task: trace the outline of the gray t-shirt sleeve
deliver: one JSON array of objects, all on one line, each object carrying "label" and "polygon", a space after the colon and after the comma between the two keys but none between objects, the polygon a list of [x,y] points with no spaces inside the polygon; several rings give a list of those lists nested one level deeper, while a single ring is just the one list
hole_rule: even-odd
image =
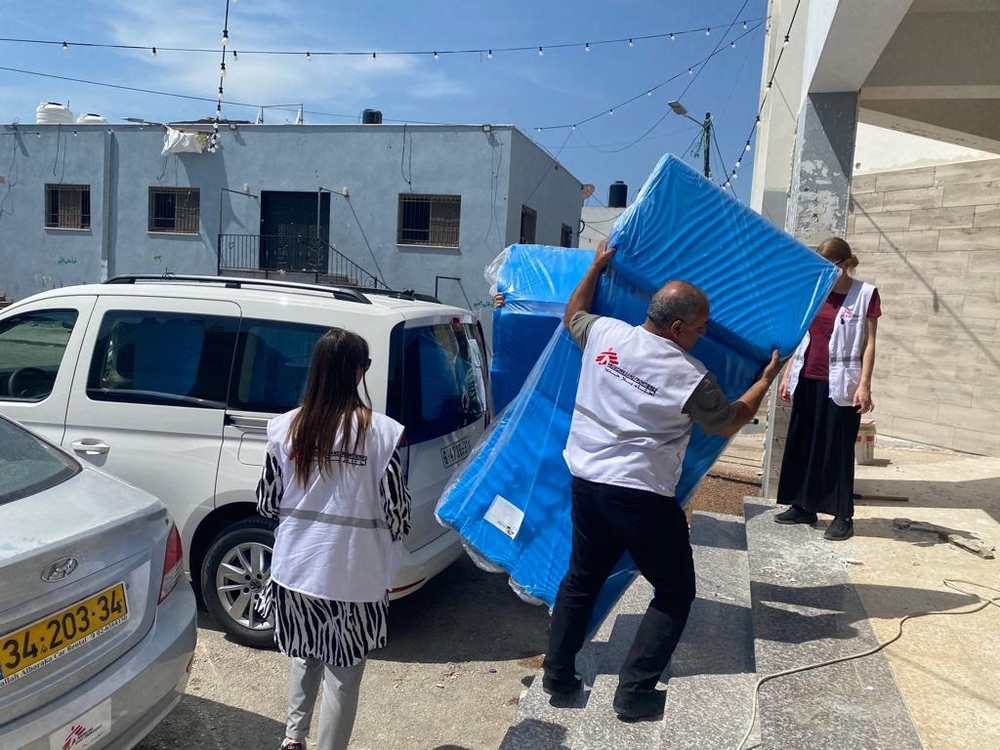
[{"label": "gray t-shirt sleeve", "polygon": [[730,425],[735,417],[735,410],[721,390],[715,378],[711,373],[707,373],[699,383],[686,402],[683,409],[707,434],[716,434]]},{"label": "gray t-shirt sleeve", "polygon": [[577,311],[571,319],[569,328],[569,332],[571,336],[581,349],[585,348],[591,327],[601,316],[583,311]]}]

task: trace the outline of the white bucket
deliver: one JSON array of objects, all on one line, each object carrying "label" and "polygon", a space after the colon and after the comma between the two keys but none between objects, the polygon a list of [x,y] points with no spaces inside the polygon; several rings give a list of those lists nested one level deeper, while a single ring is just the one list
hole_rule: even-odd
[{"label": "white bucket", "polygon": [[861,465],[870,465],[874,463],[874,448],[876,436],[876,427],[874,421],[862,421],[860,425],[855,444],[855,454],[856,462]]}]

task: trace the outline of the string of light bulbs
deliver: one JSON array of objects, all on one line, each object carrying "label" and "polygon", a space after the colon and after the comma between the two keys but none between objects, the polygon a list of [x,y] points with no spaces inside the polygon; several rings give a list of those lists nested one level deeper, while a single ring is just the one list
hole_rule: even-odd
[{"label": "string of light bulbs", "polygon": [[[268,49],[230,50],[231,62],[238,61],[240,55],[281,56],[299,56],[311,60],[315,57],[368,57],[372,58],[397,56],[442,58],[442,56],[479,55],[492,60],[494,55],[503,53],[534,52],[543,57],[546,51],[577,48],[586,53],[599,46],[624,44],[631,48],[640,42],[661,39],[673,41],[682,36],[697,34],[712,35],[712,25],[688,29],[633,35],[626,37],[545,44],[534,44],[510,46],[482,47],[430,50],[390,50],[386,51],[370,50],[286,50]],[[147,51],[154,57],[163,52],[206,53],[218,53],[215,49],[188,47],[166,47],[157,45],[119,44],[78,41],[0,37],[0,43],[7,43],[60,46],[64,52],[69,52],[73,47]],[[745,30],[751,24],[762,22],[765,18],[748,18],[741,21]]]},{"label": "string of light bulbs", "polygon": [[[634,102],[651,96],[655,92],[686,74],[694,77],[696,69],[700,71],[711,59],[727,49],[718,44],[712,53],[679,71],[668,78],[621,102],[587,117],[575,122],[548,126],[536,126],[534,131],[539,132],[551,130],[569,129],[573,130],[582,125],[605,116],[613,116],[616,111]],[[764,22],[763,20],[755,25],[749,26],[740,34],[732,40],[733,45],[747,36],[755,32]],[[736,26],[740,22],[734,22],[729,28]],[[729,48],[735,49],[735,46]]]},{"label": "string of light bulbs", "polygon": [[218,99],[216,105],[216,112],[213,124],[213,134],[207,147],[207,149],[213,152],[217,150],[219,143],[219,129],[222,118],[222,104],[224,96],[224,80],[227,74],[226,65],[226,60],[227,46],[229,41],[228,26],[230,4],[230,0],[226,0],[224,19],[221,42],[221,54],[220,73],[218,91]]},{"label": "string of light bulbs", "polygon": [[761,121],[764,108],[772,89],[778,68],[785,50],[789,44],[791,31],[801,4],[801,0],[797,0],[789,23],[783,38],[782,45],[767,81],[756,116],[744,145],[743,150],[734,162],[732,172],[727,171],[728,178],[722,183],[722,187],[730,187],[732,181],[738,179],[738,171],[741,166],[744,154],[750,152],[752,139]]}]

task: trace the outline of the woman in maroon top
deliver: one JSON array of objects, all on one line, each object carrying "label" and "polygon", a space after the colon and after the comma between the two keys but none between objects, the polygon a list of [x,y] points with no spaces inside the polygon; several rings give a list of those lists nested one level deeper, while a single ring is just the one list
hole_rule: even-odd
[{"label": "woman in maroon top", "polygon": [[823,535],[829,540],[845,540],[853,535],[853,514],[854,448],[862,414],[872,411],[871,385],[878,317],[882,316],[878,289],[852,278],[850,272],[859,264],[848,243],[840,238],[829,238],[819,245],[818,253],[840,267],[840,275],[809,328],[808,341],[800,345],[793,362],[786,368],[779,386],[779,397],[793,404],[777,492],[777,503],[791,506],[774,518],[779,524],[816,523],[818,512],[833,515],[834,519]]}]

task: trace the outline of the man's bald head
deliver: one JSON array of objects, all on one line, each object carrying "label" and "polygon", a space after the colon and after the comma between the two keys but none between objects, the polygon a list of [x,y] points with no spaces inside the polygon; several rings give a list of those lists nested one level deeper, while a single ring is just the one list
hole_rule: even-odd
[{"label": "man's bald head", "polygon": [[649,305],[647,313],[648,320],[656,327],[662,329],[668,329],[674,321],[679,320],[688,323],[694,322],[699,316],[708,312],[709,308],[709,301],[707,296],[702,290],[686,281],[675,280],[667,283],[655,293]]}]

